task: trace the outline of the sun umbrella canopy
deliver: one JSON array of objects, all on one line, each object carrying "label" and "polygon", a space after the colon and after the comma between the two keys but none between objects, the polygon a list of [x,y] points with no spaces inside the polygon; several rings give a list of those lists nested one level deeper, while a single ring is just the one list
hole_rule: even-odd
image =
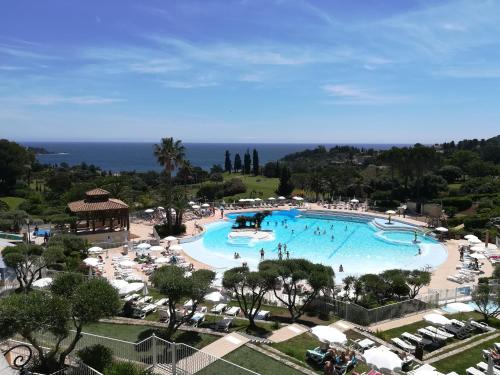
[{"label": "sun umbrella canopy", "polygon": [[471,312],[475,310],[470,306],[464,303],[458,302],[456,303],[451,303],[446,305],[447,309],[447,310],[451,310],[458,313],[461,312]]},{"label": "sun umbrella canopy", "polygon": [[93,247],[92,247],[88,249],[88,253],[99,253],[103,252],[103,249],[101,247],[95,246]]},{"label": "sun umbrella canopy", "polygon": [[319,325],[312,328],[311,331],[312,335],[316,337],[318,340],[332,344],[334,343],[341,344],[347,342],[347,338],[345,334],[333,327],[327,326]]},{"label": "sun umbrella canopy", "polygon": [[486,258],[483,254],[475,253],[473,254],[471,254],[470,257],[472,258],[479,259],[477,260],[482,259],[486,259]]},{"label": "sun umbrella canopy", "polygon": [[158,206],[157,209],[160,210],[165,210],[164,207],[160,206]]},{"label": "sun umbrella canopy", "polygon": [[183,250],[183,247],[180,245],[171,245],[169,249],[173,251],[179,251]]},{"label": "sun umbrella canopy", "polygon": [[166,241],[170,241],[168,242],[172,241],[176,241],[177,239],[176,237],[172,236],[168,236],[163,239]]},{"label": "sun umbrella canopy", "polygon": [[490,250],[497,250],[498,246],[497,248],[497,245],[491,243],[487,245],[487,249]]},{"label": "sun umbrella canopy", "polygon": [[45,288],[51,285],[53,280],[53,279],[48,277],[46,278],[42,278],[37,280],[32,283],[32,286],[35,288]]},{"label": "sun umbrella canopy", "polygon": [[152,246],[150,244],[146,243],[142,243],[136,246],[138,247],[136,248],[141,249],[148,249]]},{"label": "sun umbrella canopy", "polygon": [[125,260],[119,263],[121,267],[125,268],[129,268],[134,267],[138,264],[137,263],[131,260]]},{"label": "sun umbrella canopy", "polygon": [[221,293],[217,291],[215,291],[204,296],[204,298],[206,301],[215,302],[225,302],[229,299],[226,296]]},{"label": "sun umbrella canopy", "polygon": [[424,320],[432,324],[443,325],[451,324],[451,321],[443,315],[432,313],[433,314],[428,314],[424,316],[423,317]]},{"label": "sun umbrella canopy", "polygon": [[391,371],[397,368],[402,368],[402,361],[397,354],[391,351],[385,346],[379,346],[367,350],[362,354],[368,364],[370,364],[380,369],[387,369]]},{"label": "sun umbrella canopy", "polygon": [[198,205],[192,205],[192,208],[194,209],[198,209],[201,207]]},{"label": "sun umbrella canopy", "polygon": [[276,199],[280,200],[284,200],[287,199],[283,196],[280,196]]},{"label": "sun umbrella canopy", "polygon": [[163,246],[155,245],[157,246],[151,246],[149,250],[154,251],[162,251],[164,250]]},{"label": "sun umbrella canopy", "polygon": [[96,267],[99,263],[99,260],[96,258],[87,258],[83,260],[83,264],[84,263],[88,266],[92,267]]},{"label": "sun umbrella canopy", "polygon": [[448,230],[448,229],[443,227],[439,227],[435,228],[436,231],[444,233],[449,231]]},{"label": "sun umbrella canopy", "polygon": [[359,200],[354,198],[353,200],[352,198],[350,202],[353,203],[359,203]]},{"label": "sun umbrella canopy", "polygon": [[170,262],[171,258],[169,257],[160,257],[155,260],[156,265],[157,264],[165,264]]},{"label": "sun umbrella canopy", "polygon": [[277,199],[273,197],[269,197],[268,200],[274,200]]},{"label": "sun umbrella canopy", "polygon": [[143,289],[145,284],[141,282],[129,283],[126,281],[117,279],[110,282],[113,287],[118,290],[119,295],[123,296],[128,294],[137,292]]},{"label": "sun umbrella canopy", "polygon": [[303,199],[304,198],[297,196],[295,196],[291,199],[298,201],[302,201]]},{"label": "sun umbrella canopy", "polygon": [[193,304],[193,300],[188,300],[190,301],[186,301],[183,306],[185,308],[190,308],[192,307],[194,303]]},{"label": "sun umbrella canopy", "polygon": [[470,250],[475,251],[477,251],[482,252],[486,250],[486,247],[482,245],[473,245],[475,246],[471,246]]},{"label": "sun umbrella canopy", "polygon": [[482,241],[476,237],[477,238],[472,238],[468,239],[469,243],[474,244],[482,244]]},{"label": "sun umbrella canopy", "polygon": [[256,198],[253,200],[258,201],[262,201],[262,199],[260,198]]},{"label": "sun umbrella canopy", "polygon": [[149,214],[154,212],[154,209],[146,209],[144,212]]},{"label": "sun umbrella canopy", "polygon": [[194,201],[191,201],[187,204],[192,205],[196,204],[195,203]]},{"label": "sun umbrella canopy", "polygon": [[396,214],[396,211],[392,210],[387,210],[385,213],[389,215],[393,215]]},{"label": "sun umbrella canopy", "polygon": [[211,206],[209,205],[211,204],[205,203],[201,205],[203,206],[202,207],[206,208]]},{"label": "sun umbrella canopy", "polygon": [[468,240],[474,238],[478,238],[478,237],[472,234],[467,234],[469,235],[465,235],[464,238]]}]

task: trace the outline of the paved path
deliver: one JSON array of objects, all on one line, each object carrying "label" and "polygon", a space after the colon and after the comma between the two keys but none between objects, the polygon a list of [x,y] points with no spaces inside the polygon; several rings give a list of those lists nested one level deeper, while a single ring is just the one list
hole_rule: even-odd
[{"label": "paved path", "polygon": [[441,310],[435,309],[437,310],[430,310],[419,313],[401,318],[383,322],[384,323],[377,324],[369,327],[371,331],[378,331],[376,330],[384,331],[414,323],[423,320],[423,316],[432,313],[436,313],[442,315],[445,313]]},{"label": "paved path", "polygon": [[201,351],[203,352],[219,358],[223,357],[233,351],[246,344],[249,340],[241,335],[234,333],[227,335],[220,339],[219,339],[205,347]]},{"label": "paved path", "polygon": [[285,341],[309,331],[309,328],[295,323],[281,328],[273,332],[273,334],[267,338],[269,340],[273,342],[281,342]]},{"label": "paved path", "polygon": [[328,325],[335,328],[342,332],[345,332],[353,328],[354,326],[353,324],[347,321],[343,320],[340,320]]}]

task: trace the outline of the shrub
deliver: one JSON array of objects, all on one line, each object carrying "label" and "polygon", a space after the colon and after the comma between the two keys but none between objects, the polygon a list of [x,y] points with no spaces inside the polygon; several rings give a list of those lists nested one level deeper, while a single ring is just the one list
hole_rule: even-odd
[{"label": "shrub", "polygon": [[484,228],[488,222],[490,217],[486,216],[478,215],[474,215],[472,216],[468,216],[464,218],[464,224],[466,229],[471,229]]},{"label": "shrub", "polygon": [[235,178],[233,178],[223,184],[223,195],[226,196],[230,196],[238,194],[245,193],[247,189],[246,186],[241,179]]},{"label": "shrub", "polygon": [[216,182],[221,182],[223,181],[223,177],[222,173],[212,173],[209,178],[211,181]]},{"label": "shrub", "polygon": [[161,238],[163,238],[170,235],[180,235],[185,233],[186,232],[186,228],[185,224],[181,224],[180,226],[172,226],[170,230],[169,229],[167,225],[168,224],[159,224],[161,225],[156,225],[155,228],[158,234]]},{"label": "shrub", "polygon": [[444,198],[441,200],[444,207],[446,209],[453,207],[458,211],[463,211],[471,207],[472,203],[471,199],[467,197],[447,197],[449,198]]},{"label": "shrub", "polygon": [[97,344],[92,346],[86,347],[82,349],[77,352],[78,357],[87,365],[100,372],[101,372],[112,364],[112,359],[113,353],[111,349],[107,347],[100,344]]},{"label": "shrub", "polygon": [[146,370],[142,370],[141,368],[134,364],[130,362],[116,362],[105,368],[103,374],[106,375],[146,375],[151,373]]}]

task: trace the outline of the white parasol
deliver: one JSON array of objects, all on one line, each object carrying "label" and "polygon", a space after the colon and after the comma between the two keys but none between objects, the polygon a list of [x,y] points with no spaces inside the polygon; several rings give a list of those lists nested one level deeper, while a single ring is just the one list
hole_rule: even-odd
[{"label": "white parasol", "polygon": [[119,263],[122,268],[131,268],[136,266],[137,264],[137,263],[131,260],[124,260]]},{"label": "white parasol", "polygon": [[88,249],[88,253],[99,253],[103,252],[103,249],[101,247],[95,246],[93,247],[92,247]]},{"label": "white parasol", "polygon": [[347,342],[347,338],[345,334],[333,327],[327,326],[319,325],[311,328],[311,334],[319,340],[325,342],[332,344],[336,343],[339,344],[343,344]]},{"label": "white parasol", "polygon": [[88,266],[93,267],[97,267],[99,264],[99,260],[96,258],[87,258],[83,260],[83,264],[84,263]]},{"label": "white parasol", "polygon": [[444,227],[439,227],[435,228],[435,231],[441,232],[443,233],[448,232],[448,229]]},{"label": "white parasol", "polygon": [[204,296],[204,300],[207,301],[218,303],[221,302],[226,302],[228,301],[228,297],[222,294],[221,292],[215,291]]},{"label": "white parasol", "polygon": [[47,278],[42,278],[37,280],[32,283],[32,286],[35,288],[45,288],[51,285],[53,280],[52,278],[46,277]]},{"label": "white parasol", "polygon": [[451,324],[451,320],[442,315],[434,313],[429,314],[425,315],[424,314],[423,319],[427,322],[428,322],[432,324],[440,325],[444,325]]},{"label": "white parasol", "polygon": [[147,243],[139,243],[141,244],[137,245],[137,248],[143,250],[150,249],[151,247],[151,245]]},{"label": "white parasol", "polygon": [[368,364],[370,364],[380,369],[386,369],[392,371],[398,368],[402,368],[402,361],[397,354],[393,352],[388,348],[384,346],[379,346],[367,350],[362,354]]}]

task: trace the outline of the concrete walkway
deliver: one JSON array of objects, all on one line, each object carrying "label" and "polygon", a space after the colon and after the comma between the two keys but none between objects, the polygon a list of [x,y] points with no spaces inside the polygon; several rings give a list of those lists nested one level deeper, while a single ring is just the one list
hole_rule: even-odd
[{"label": "concrete walkway", "polygon": [[233,351],[246,344],[249,340],[241,335],[233,332],[233,333],[227,335],[222,338],[215,341],[202,349],[200,350],[203,352],[219,358],[223,357]]},{"label": "concrete walkway", "polygon": [[353,324],[347,321],[343,320],[339,320],[329,325],[331,327],[333,327],[337,329],[342,332],[345,332],[353,328],[354,326]]},{"label": "concrete walkway", "polygon": [[376,330],[385,331],[391,329],[396,328],[418,322],[423,320],[423,316],[432,313],[443,315],[445,313],[441,310],[435,309],[437,310],[430,310],[419,313],[401,318],[383,322],[384,323],[377,324],[369,327],[370,330],[375,332]]},{"label": "concrete walkway", "polygon": [[305,326],[294,323],[290,325],[283,327],[273,332],[267,339],[273,342],[281,342],[285,341],[309,331],[309,328]]}]

